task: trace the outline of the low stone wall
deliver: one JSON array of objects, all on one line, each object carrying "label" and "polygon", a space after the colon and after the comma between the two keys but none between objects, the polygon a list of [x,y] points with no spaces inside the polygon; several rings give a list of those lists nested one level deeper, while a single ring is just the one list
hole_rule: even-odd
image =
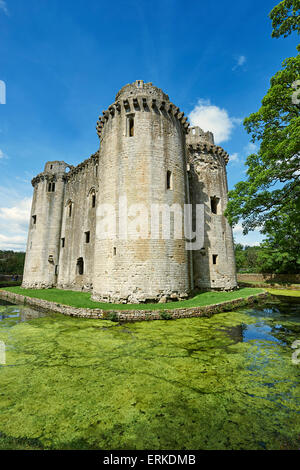
[{"label": "low stone wall", "polygon": [[265,292],[250,296],[246,298],[240,298],[212,305],[207,306],[184,308],[159,310],[155,311],[151,310],[121,310],[85,309],[72,307],[40,299],[27,297],[4,290],[0,290],[0,298],[13,303],[27,305],[43,311],[49,311],[75,317],[95,319],[112,319],[115,321],[126,322],[152,320],[156,320],[168,319],[188,318],[195,317],[210,316],[214,314],[232,310],[239,307],[257,302],[258,300],[267,298],[269,294]]},{"label": "low stone wall", "polygon": [[[0,279],[1,283],[3,280],[4,282],[8,281],[12,281],[12,278],[16,275],[9,274],[11,275],[4,274],[0,274]],[[22,282],[22,280],[23,276],[21,275],[17,275],[18,277],[18,281]]]},{"label": "low stone wall", "polygon": [[259,282],[263,283],[267,282],[277,284],[275,283],[300,284],[300,274],[276,274],[244,273],[238,273],[237,276],[238,282],[255,282],[259,283]]}]

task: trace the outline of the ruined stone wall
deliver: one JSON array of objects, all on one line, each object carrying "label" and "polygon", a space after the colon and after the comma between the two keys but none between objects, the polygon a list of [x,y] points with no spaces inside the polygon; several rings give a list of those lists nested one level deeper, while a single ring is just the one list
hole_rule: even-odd
[{"label": "ruined stone wall", "polygon": [[[232,231],[223,214],[227,203],[227,186],[226,165],[228,156],[224,150],[214,145],[213,135],[198,128],[189,129],[187,119],[160,89],[141,80],[122,88],[116,97],[116,101],[104,112],[97,124],[97,130],[100,140],[100,150],[78,166],[73,168],[64,162],[47,162],[44,172],[32,180],[34,189],[23,282],[23,287],[48,288],[55,286],[65,289],[92,291],[94,300],[130,303],[185,298],[195,287],[206,289],[233,289],[236,285],[236,278]],[[181,216],[181,234],[174,237],[173,222],[169,237],[163,237],[164,221],[160,213],[158,227],[153,227],[153,210],[156,204],[156,216],[161,212],[162,206],[183,212],[184,204],[189,203],[205,205],[205,239],[203,249],[187,252],[184,235],[183,218]],[[119,226],[124,220],[123,215],[127,221],[126,233],[120,233]],[[108,236],[104,233],[113,228],[115,221],[117,234]],[[215,215],[211,205],[211,197],[218,201]],[[119,210],[120,201],[125,205],[128,212]],[[104,204],[111,206],[103,211]],[[172,222],[177,215],[171,214]],[[166,213],[167,221],[171,216]]]},{"label": "ruined stone wall", "polygon": [[59,245],[61,226],[62,211],[65,191],[65,172],[68,165],[64,162],[47,162],[44,172],[37,176],[33,181],[34,190],[30,221],[25,263],[23,281],[22,286],[28,288],[50,288],[56,285],[59,259]]},{"label": "ruined stone wall", "polygon": [[226,165],[229,157],[223,149],[214,145],[213,136],[210,132],[204,134],[201,128],[191,128],[187,138],[188,154],[190,168],[189,177],[192,204],[204,204],[204,244],[203,249],[193,252],[193,261],[194,283],[196,288],[205,289],[216,289],[225,290],[235,288],[237,285],[232,230],[223,214],[227,204],[227,182]]},{"label": "ruined stone wall", "polygon": [[[186,174],[185,143],[186,119],[176,106],[170,103],[168,97],[160,89],[140,81],[122,88],[116,98],[116,102],[105,111],[98,124],[98,132],[101,140],[99,166],[99,203],[113,204],[119,221],[119,198],[126,195],[128,208],[135,204],[143,204],[150,214],[152,204],[178,204],[182,209],[186,199]],[[158,239],[150,238],[150,223],[146,229],[146,237],[142,232],[144,226],[141,213],[140,234],[134,239],[135,228],[137,224],[138,210],[132,210],[132,222],[128,226],[129,239],[103,239],[101,228],[101,216],[97,216],[97,227],[95,251],[95,270],[93,299],[118,302],[134,302],[158,300],[165,296],[181,297],[187,295],[191,285],[188,261],[188,254],[185,249],[184,235],[179,239]],[[172,187],[167,189],[167,171],[171,171]],[[135,129],[129,128],[132,118]]]},{"label": "ruined stone wall", "polygon": [[[96,205],[98,194],[98,154],[95,154],[89,159],[71,170],[67,177],[63,207],[62,224],[60,238],[60,251],[58,281],[58,288],[91,291],[93,286],[94,266]],[[79,269],[79,260],[82,259],[82,274]]]}]

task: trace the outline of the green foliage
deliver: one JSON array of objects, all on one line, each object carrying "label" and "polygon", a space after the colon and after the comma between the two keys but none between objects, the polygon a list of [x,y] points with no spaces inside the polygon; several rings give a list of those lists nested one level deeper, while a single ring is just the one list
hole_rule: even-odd
[{"label": "green foliage", "polygon": [[172,315],[170,313],[166,312],[161,312],[160,315],[161,319],[166,320],[170,320],[172,319]]},{"label": "green foliage", "polygon": [[[272,77],[269,90],[263,99],[261,108],[244,120],[244,125],[253,142],[257,142],[260,146],[256,154],[249,155],[246,161],[247,171],[247,180],[236,184],[234,190],[229,192],[229,201],[226,214],[230,223],[234,225],[241,219],[244,233],[258,228],[266,236],[257,260],[259,272],[296,273],[300,268],[299,248],[300,248],[300,108],[298,103],[299,93],[295,89],[295,82],[300,79],[300,55],[288,58],[284,61],[281,69]],[[273,24],[273,36],[278,37],[282,35],[286,36],[293,31],[299,31],[299,18],[300,0],[285,0],[275,7],[270,14]],[[244,253],[238,253],[238,267],[244,263]]]},{"label": "green foliage", "polygon": [[[283,446],[298,450],[300,431],[298,366],[291,363],[291,343],[300,337],[298,318],[285,308],[281,317],[276,303],[273,315],[270,310],[246,309],[236,312],[224,313],[208,318],[196,318],[165,322],[144,322],[122,325],[110,322],[53,315],[17,323],[15,318],[0,321],[0,340],[7,345],[6,366],[0,367],[1,392],[0,409],[0,449],[114,449],[126,450],[151,449],[205,450],[216,449],[279,449]],[[245,328],[249,326],[252,339],[245,340]],[[259,340],[252,338],[256,327]],[[262,339],[265,331],[268,339]]]},{"label": "green foliage", "polygon": [[113,312],[106,314],[105,317],[107,320],[114,322],[118,322],[118,317],[117,313]]},{"label": "green foliage", "polygon": [[22,275],[23,273],[25,258],[25,254],[24,252],[2,251],[0,249],[0,274],[5,274],[14,275],[12,274]]},{"label": "green foliage", "polygon": [[116,304],[96,302],[91,300],[91,294],[86,292],[72,291],[67,291],[54,288],[44,290],[40,289],[24,289],[20,287],[10,287],[5,290],[28,297],[41,299],[60,304],[81,308],[99,309],[108,310],[126,310],[130,309],[139,310],[159,310],[194,307],[214,304],[242,297],[247,297],[264,291],[258,288],[254,289],[250,288],[246,288],[230,292],[203,292],[188,300],[172,302],[164,304],[157,303],[153,304]]},{"label": "green foliage", "polygon": [[[300,242],[299,237],[294,236],[294,232],[286,230],[283,221],[280,227],[280,219],[278,230],[269,235],[269,238],[258,246],[244,246],[238,243],[235,247],[235,253],[237,272],[244,273],[264,273],[287,274],[295,274],[299,272],[300,268],[300,256],[299,258],[300,248],[299,244]],[[286,215],[286,220],[290,222],[293,220]]]},{"label": "green foliage", "polygon": [[9,281],[0,281],[0,289],[2,288],[16,286],[20,286],[21,284],[21,280],[19,281],[13,281],[7,280]]},{"label": "green foliage", "polygon": [[300,77],[300,55],[296,57],[287,59],[283,64],[283,70],[279,71],[271,80],[271,87],[262,102],[262,106],[258,112],[250,115],[244,122],[245,128],[252,136],[253,141],[260,141],[260,148],[257,154],[253,154],[248,157],[246,162],[247,168],[247,180],[238,183],[233,190],[229,192],[230,201],[226,212],[230,222],[236,224],[241,217],[243,221],[244,235],[250,230],[262,227],[267,222],[271,223],[278,211],[285,211],[293,200],[298,209],[300,205],[300,161],[299,157],[300,147],[300,125],[299,106],[292,103],[292,93],[295,91],[291,84]]},{"label": "green foliage", "polygon": [[258,255],[261,250],[260,246],[245,246],[241,244],[235,244],[235,255],[237,271],[240,272],[251,272],[253,273],[260,272],[260,268],[258,264]]},{"label": "green foliage", "polygon": [[281,36],[286,37],[294,31],[300,32],[300,0],[283,0],[278,5],[273,8],[269,15],[272,21],[273,32],[272,33],[272,37],[277,38]]}]

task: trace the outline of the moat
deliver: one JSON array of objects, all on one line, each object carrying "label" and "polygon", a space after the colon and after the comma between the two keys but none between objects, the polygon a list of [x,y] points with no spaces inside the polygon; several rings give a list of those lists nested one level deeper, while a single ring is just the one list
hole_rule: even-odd
[{"label": "moat", "polygon": [[120,324],[107,321],[65,317],[59,314],[41,314],[31,308],[0,301],[0,340],[6,345],[5,364],[0,365],[0,449],[266,449],[300,449],[300,365],[292,362],[293,342],[300,339],[300,303],[273,302],[263,305],[215,315],[210,318],[200,318]]}]

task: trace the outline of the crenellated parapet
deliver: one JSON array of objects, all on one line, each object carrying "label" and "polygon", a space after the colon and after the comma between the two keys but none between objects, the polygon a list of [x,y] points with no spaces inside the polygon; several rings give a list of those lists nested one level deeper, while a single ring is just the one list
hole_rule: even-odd
[{"label": "crenellated parapet", "polygon": [[189,162],[192,163],[197,159],[204,158],[204,155],[211,155],[220,159],[224,160],[225,166],[229,160],[229,156],[225,150],[221,147],[216,145],[215,146],[213,133],[208,131],[208,132],[203,131],[200,127],[196,126],[194,127],[190,127],[186,140],[188,153]]},{"label": "crenellated parapet", "polygon": [[94,166],[98,165],[99,161],[99,153],[97,150],[97,152],[93,154],[87,159],[83,161],[83,162],[76,166],[71,168],[70,172],[66,174],[66,179],[69,180],[71,179],[83,171],[89,166],[87,165],[93,164]]},{"label": "crenellated parapet", "polygon": [[32,186],[34,187],[39,183],[43,181],[52,182],[62,181],[66,181],[67,179],[67,174],[59,175],[50,173],[42,172],[32,179],[31,182]]},{"label": "crenellated parapet", "polygon": [[106,123],[122,113],[128,114],[138,112],[152,112],[157,114],[161,114],[170,119],[177,119],[186,134],[188,133],[189,125],[187,118],[181,110],[175,105],[169,101],[169,97],[158,88],[153,86],[152,83],[145,83],[141,80],[122,88],[116,96],[116,101],[108,107],[108,109],[103,111],[97,122],[96,128],[100,141]]},{"label": "crenellated parapet", "polygon": [[48,161],[45,166],[44,171],[33,178],[31,182],[33,187],[34,187],[39,183],[43,181],[52,182],[63,181],[67,181],[67,169],[71,170],[74,166],[70,165],[63,161]]},{"label": "crenellated parapet", "polygon": [[188,152],[190,159],[190,163],[192,163],[195,158],[199,157],[199,154],[209,154],[211,155],[220,157],[224,159],[225,164],[227,164],[229,160],[229,156],[227,152],[221,147],[207,142],[200,142],[198,143],[189,143],[187,146]]}]

